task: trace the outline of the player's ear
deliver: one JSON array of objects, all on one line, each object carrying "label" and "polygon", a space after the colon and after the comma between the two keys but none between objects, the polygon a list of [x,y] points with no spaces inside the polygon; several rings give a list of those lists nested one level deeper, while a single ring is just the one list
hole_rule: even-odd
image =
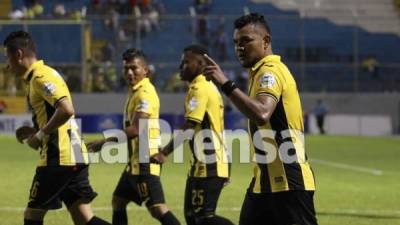
[{"label": "player's ear", "polygon": [[151,73],[150,69],[148,65],[146,65],[144,69],[145,69],[146,77],[150,78]]},{"label": "player's ear", "polygon": [[264,50],[266,50],[271,44],[271,36],[267,33],[263,35],[265,36],[263,38],[264,46]]},{"label": "player's ear", "polygon": [[24,53],[22,49],[17,49],[15,53],[15,56],[19,63],[22,63],[22,60],[24,56]]}]

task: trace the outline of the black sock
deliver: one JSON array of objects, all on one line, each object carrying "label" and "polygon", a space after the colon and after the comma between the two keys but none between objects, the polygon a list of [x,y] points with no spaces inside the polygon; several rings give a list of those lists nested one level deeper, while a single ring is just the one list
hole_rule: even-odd
[{"label": "black sock", "polygon": [[189,225],[196,225],[196,221],[194,217],[192,216],[185,215],[186,224]]},{"label": "black sock", "polygon": [[43,221],[38,221],[26,219],[24,219],[24,225],[43,225]]},{"label": "black sock", "polygon": [[229,220],[225,218],[220,216],[215,215],[211,217],[202,218],[200,223],[198,224],[201,225],[233,225],[233,223]]},{"label": "black sock", "polygon": [[94,216],[93,216],[91,220],[88,223],[87,221],[87,225],[112,225],[106,221],[105,221],[98,217]]},{"label": "black sock", "polygon": [[115,225],[127,225],[128,223],[127,213],[125,209],[121,210],[114,210],[112,216],[112,224]]},{"label": "black sock", "polygon": [[178,220],[171,211],[168,211],[168,212],[164,214],[160,220],[161,224],[164,225],[180,225],[180,222]]}]

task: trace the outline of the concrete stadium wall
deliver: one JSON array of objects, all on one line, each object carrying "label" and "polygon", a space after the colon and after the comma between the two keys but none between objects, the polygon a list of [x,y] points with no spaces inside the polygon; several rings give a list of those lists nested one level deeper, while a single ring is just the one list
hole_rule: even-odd
[{"label": "concrete stadium wall", "polygon": [[[329,107],[331,115],[342,114],[365,116],[365,115],[369,115],[390,116],[393,127],[393,132],[400,133],[400,94],[383,93],[373,94],[347,94],[343,93],[339,94],[333,93],[323,93],[319,94],[309,93],[302,93],[301,96],[304,112],[311,112],[316,103],[317,99],[322,99]],[[77,113],[82,114],[122,113],[126,95],[124,94],[73,94],[73,99]],[[184,94],[176,94],[164,93],[160,95],[161,113],[183,113],[183,108]]]}]

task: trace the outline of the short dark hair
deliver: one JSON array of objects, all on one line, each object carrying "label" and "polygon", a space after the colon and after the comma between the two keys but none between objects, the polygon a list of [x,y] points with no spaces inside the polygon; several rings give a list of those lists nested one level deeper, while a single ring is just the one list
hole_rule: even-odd
[{"label": "short dark hair", "polygon": [[9,34],[5,39],[3,43],[4,46],[9,50],[13,51],[13,52],[19,49],[26,50],[28,50],[28,53],[35,53],[36,51],[35,43],[34,43],[33,39],[29,33],[21,30],[17,31],[15,31]]},{"label": "short dark hair", "polygon": [[191,52],[195,54],[202,55],[207,54],[207,55],[209,54],[207,48],[201,45],[197,44],[194,44],[190,45],[184,48],[184,52],[190,51]]},{"label": "short dark hair", "polygon": [[235,29],[239,29],[249,24],[261,25],[269,34],[271,34],[271,30],[267,22],[262,14],[256,13],[250,13],[252,14],[245,15],[236,19],[234,23],[234,27]]},{"label": "short dark hair", "polygon": [[147,57],[144,53],[144,52],[138,49],[132,48],[128,49],[122,54],[122,59],[128,61],[135,59],[133,58],[138,58],[138,57],[143,59],[143,60],[147,62]]}]

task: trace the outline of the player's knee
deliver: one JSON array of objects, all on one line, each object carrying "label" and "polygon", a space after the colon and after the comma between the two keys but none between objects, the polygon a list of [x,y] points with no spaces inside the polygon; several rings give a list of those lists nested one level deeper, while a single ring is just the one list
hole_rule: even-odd
[{"label": "player's knee", "polygon": [[160,204],[162,205],[158,205],[153,207],[149,207],[148,209],[152,217],[158,220],[162,220],[160,219],[162,218],[164,214],[168,212],[168,209],[166,205],[164,204]]},{"label": "player's knee", "polygon": [[112,206],[113,210],[122,210],[126,209],[126,207],[129,202],[128,200],[120,198],[121,197],[113,196],[112,201]]},{"label": "player's knee", "polygon": [[196,224],[201,225],[233,225],[233,223],[229,220],[223,217],[222,217],[215,215],[209,215],[211,216],[201,217],[197,218],[196,223]]},{"label": "player's knee", "polygon": [[42,221],[47,211],[45,210],[40,209],[26,208],[24,212],[24,218],[30,220]]}]

